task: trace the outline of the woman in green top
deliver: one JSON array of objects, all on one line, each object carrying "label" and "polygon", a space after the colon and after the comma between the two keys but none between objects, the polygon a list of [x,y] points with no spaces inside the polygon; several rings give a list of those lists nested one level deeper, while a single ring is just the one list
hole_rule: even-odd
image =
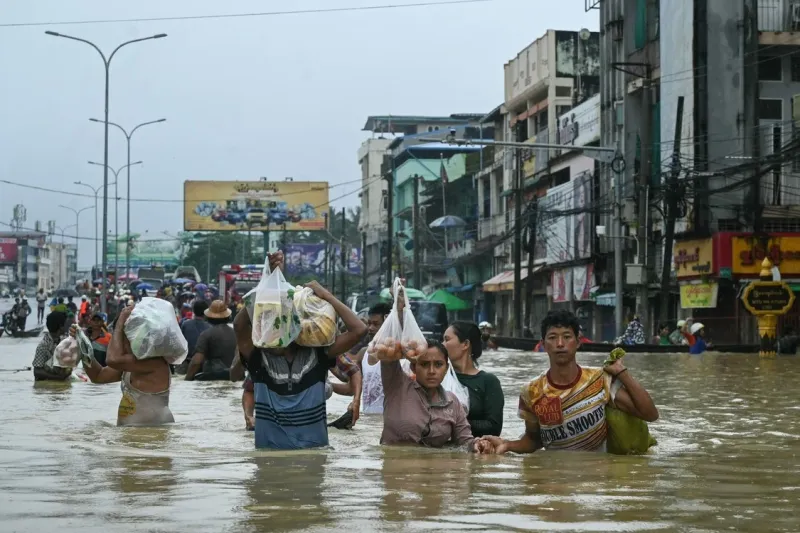
[{"label": "woman in green top", "polygon": [[467,418],[475,438],[487,435],[500,436],[503,422],[504,395],[499,380],[495,375],[479,370],[475,363],[482,353],[482,344],[481,333],[477,325],[471,322],[457,321],[451,324],[444,334],[444,344],[459,381],[463,385],[469,390],[469,410]]}]

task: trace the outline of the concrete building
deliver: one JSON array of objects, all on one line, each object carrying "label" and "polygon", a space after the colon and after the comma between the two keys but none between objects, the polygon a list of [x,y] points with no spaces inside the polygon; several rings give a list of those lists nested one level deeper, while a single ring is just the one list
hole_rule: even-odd
[{"label": "concrete building", "polygon": [[[35,293],[40,287],[39,277],[41,249],[45,246],[47,234],[42,232],[28,231],[13,231],[11,232],[0,232],[0,246],[3,250],[3,256],[8,258],[4,263],[0,259],[0,266],[5,273],[3,277],[8,279],[7,283],[10,289],[17,288],[22,289],[31,294]],[[49,279],[49,260],[45,260],[43,268]],[[13,258],[9,254],[10,250],[15,250],[16,254]]]},{"label": "concrete building", "polygon": [[69,288],[74,287],[78,278],[77,271],[76,250],[74,245],[55,242],[50,242],[47,247],[49,251],[51,269],[50,284],[50,288]]},{"label": "concrete building", "polygon": [[367,287],[378,290],[387,284],[386,275],[388,251],[386,250],[389,207],[388,196],[388,181],[386,177],[391,171],[391,161],[390,144],[400,138],[419,135],[443,136],[453,127],[475,138],[480,136],[479,128],[467,129],[468,125],[477,123],[478,115],[462,114],[455,114],[447,116],[369,116],[362,130],[373,132],[373,137],[364,141],[358,151],[358,160],[362,171],[361,216],[359,227],[365,246],[363,253],[364,267],[367,273]]}]

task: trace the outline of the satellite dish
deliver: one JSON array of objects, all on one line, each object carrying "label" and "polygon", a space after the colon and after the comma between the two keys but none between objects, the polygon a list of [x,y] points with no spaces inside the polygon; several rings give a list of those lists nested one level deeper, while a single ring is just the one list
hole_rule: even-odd
[{"label": "satellite dish", "polygon": [[580,40],[587,41],[590,39],[591,35],[591,31],[585,28],[582,28],[579,33]]}]

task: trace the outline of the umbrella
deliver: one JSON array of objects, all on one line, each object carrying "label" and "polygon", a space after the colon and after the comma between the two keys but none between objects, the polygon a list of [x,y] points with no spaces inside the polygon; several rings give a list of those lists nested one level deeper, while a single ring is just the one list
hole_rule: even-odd
[{"label": "umbrella", "polygon": [[[412,288],[405,288],[405,292],[408,299],[413,300],[425,300],[425,295],[422,291]],[[385,301],[389,301],[393,299],[389,288],[384,288],[380,294],[380,298]]]},{"label": "umbrella", "polygon": [[172,283],[176,284],[180,284],[193,283],[193,281],[189,279],[183,278],[179,278],[171,280]]},{"label": "umbrella", "polygon": [[195,295],[194,292],[190,291],[185,291],[181,293],[180,296],[193,296]]},{"label": "umbrella", "polygon": [[445,215],[434,220],[429,226],[431,229],[442,228],[444,229],[456,227],[463,227],[467,224],[462,218],[455,216],[449,215]]},{"label": "umbrella", "polygon": [[148,283],[140,283],[136,285],[136,289],[139,290],[154,290],[154,286]]},{"label": "umbrella", "polygon": [[443,303],[448,311],[458,311],[472,309],[472,304],[465,301],[444,290],[441,289],[429,295],[427,299],[429,301]]},{"label": "umbrella", "polygon": [[200,283],[194,286],[196,291],[205,291],[209,288],[208,287],[206,284]]}]

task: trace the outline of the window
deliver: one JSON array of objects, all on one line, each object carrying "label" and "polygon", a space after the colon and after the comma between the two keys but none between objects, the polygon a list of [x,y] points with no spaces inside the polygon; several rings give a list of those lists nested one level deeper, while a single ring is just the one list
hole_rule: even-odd
[{"label": "window", "polygon": [[758,118],[761,120],[782,120],[782,105],[783,101],[780,99],[759,99]]},{"label": "window", "polygon": [[571,97],[572,95],[572,88],[568,86],[556,86],[555,96],[558,97]]},{"label": "window", "polygon": [[782,65],[780,56],[759,56],[758,73],[758,77],[760,81],[782,81]]},{"label": "window", "polygon": [[792,82],[800,82],[800,57],[794,55],[790,58],[791,60],[791,72],[790,74]]}]

